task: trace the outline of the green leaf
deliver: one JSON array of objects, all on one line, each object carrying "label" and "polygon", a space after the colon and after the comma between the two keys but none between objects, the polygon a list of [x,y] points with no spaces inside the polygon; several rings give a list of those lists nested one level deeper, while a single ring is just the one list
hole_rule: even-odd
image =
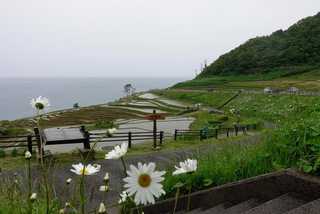
[{"label": "green leaf", "polygon": [[304,165],[303,167],[303,171],[306,173],[311,173],[313,169],[314,168],[310,165]]},{"label": "green leaf", "polygon": [[173,187],[173,189],[182,188],[185,184],[181,182],[176,183]]},{"label": "green leaf", "polygon": [[212,179],[204,179],[203,181],[203,185],[206,186],[204,187],[211,186],[213,183]]}]

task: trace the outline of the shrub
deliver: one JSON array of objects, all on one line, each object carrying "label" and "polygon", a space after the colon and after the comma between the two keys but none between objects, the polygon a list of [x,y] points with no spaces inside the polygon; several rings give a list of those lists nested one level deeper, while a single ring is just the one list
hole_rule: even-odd
[{"label": "shrub", "polygon": [[15,147],[12,151],[11,149],[11,156],[13,157],[17,157],[18,155],[18,151]]},{"label": "shrub", "polygon": [[100,120],[96,122],[94,126],[94,128],[101,129],[105,129],[112,128],[114,127],[114,123],[113,121],[105,120]]},{"label": "shrub", "polygon": [[4,158],[6,155],[5,151],[2,149],[0,149],[0,158]]}]

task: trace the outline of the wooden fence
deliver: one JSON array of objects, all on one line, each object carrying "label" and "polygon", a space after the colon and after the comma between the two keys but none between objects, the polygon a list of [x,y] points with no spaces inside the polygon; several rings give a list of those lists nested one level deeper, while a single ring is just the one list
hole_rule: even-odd
[{"label": "wooden fence", "polygon": [[[151,131],[139,132],[119,132],[114,134],[110,136],[107,136],[106,133],[92,133],[85,131],[84,135],[84,139],[80,140],[76,139],[77,140],[67,140],[60,142],[52,142],[45,144],[48,145],[71,144],[82,143],[85,149],[90,149],[90,143],[101,142],[101,143],[108,142],[128,142],[128,147],[131,148],[134,141],[152,140],[154,143],[154,148],[158,145],[162,145],[164,141],[164,132],[159,130],[156,134]],[[35,131],[35,135],[31,135],[17,136],[8,137],[0,136],[0,149],[17,148],[25,148],[32,153],[32,148],[36,146],[40,152],[40,137],[39,132]]]},{"label": "wooden fence", "polygon": [[19,135],[21,136],[6,137],[0,136],[0,149],[13,148],[25,148],[32,153],[32,147],[37,146],[36,136],[34,135]]},{"label": "wooden fence", "polygon": [[159,145],[162,145],[164,140],[164,133],[163,131],[159,131],[155,133],[151,131],[137,132],[132,132],[128,131],[130,132],[118,132],[110,136],[106,136],[106,134],[104,133],[89,133],[90,137],[90,142],[118,142],[128,142],[128,147],[132,149],[132,143],[133,141],[152,140],[155,142],[154,146],[155,148],[158,144],[156,143],[159,143]]},{"label": "wooden fence", "polygon": [[[163,131],[157,131],[155,134],[153,131],[131,132],[118,132],[110,136],[107,136],[106,133],[91,133],[84,130],[84,138],[82,141],[74,140],[68,140],[57,143],[50,143],[46,145],[53,145],[77,143],[83,143],[85,149],[90,149],[90,143],[101,142],[101,143],[108,142],[128,142],[128,147],[132,148],[134,141],[143,141],[148,140],[153,141],[153,146],[154,148],[159,145],[161,146],[164,142],[165,135]],[[182,136],[198,137],[201,141],[208,138],[214,138],[218,139],[222,135],[229,137],[233,132],[236,137],[240,131],[244,134],[249,130],[255,130],[257,125],[250,125],[242,126],[240,125],[228,128],[207,129],[209,130],[201,129],[203,130],[183,130],[175,129],[173,138],[176,140]],[[23,135],[10,137],[6,137],[0,136],[0,149],[13,148],[25,148],[32,153],[32,148],[36,146],[40,152],[40,136],[39,131],[35,130],[35,135]]]},{"label": "wooden fence", "polygon": [[224,128],[207,129],[195,130],[183,130],[175,129],[174,136],[174,140],[176,141],[180,137],[197,137],[201,140],[207,139],[209,138],[213,138],[213,137],[217,139],[219,138],[219,135],[225,135],[226,137],[230,137],[231,133],[234,133],[235,136],[238,136],[239,132],[241,132],[245,134],[250,130],[254,130],[257,128],[256,125],[239,125],[234,127]]}]

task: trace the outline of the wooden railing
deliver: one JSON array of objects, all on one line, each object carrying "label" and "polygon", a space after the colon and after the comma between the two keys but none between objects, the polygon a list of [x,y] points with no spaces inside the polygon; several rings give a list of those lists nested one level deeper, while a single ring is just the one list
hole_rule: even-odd
[{"label": "wooden railing", "polygon": [[132,142],[137,141],[148,140],[152,140],[162,145],[164,140],[164,133],[163,131],[159,131],[155,133],[151,131],[138,132],[134,132],[128,131],[130,132],[118,132],[110,136],[108,136],[104,133],[89,133],[90,137],[90,142],[128,142],[128,147],[132,149]]},{"label": "wooden railing", "polygon": [[241,132],[245,134],[250,130],[254,130],[257,128],[256,125],[235,125],[234,127],[230,127],[224,128],[226,127],[210,129],[192,130],[183,130],[175,129],[174,136],[174,141],[178,140],[179,137],[196,137],[202,140],[215,137],[214,138],[218,139],[220,134],[221,135],[226,135],[226,137],[230,137],[231,133],[234,133],[235,136],[238,136],[239,132]]},{"label": "wooden railing", "polygon": [[30,152],[32,153],[32,147],[37,146],[37,144],[36,137],[33,135],[22,135],[18,136],[0,136],[0,149],[13,148],[25,148]]},{"label": "wooden railing", "polygon": [[[56,144],[83,143],[85,149],[90,149],[90,144],[97,142],[128,142],[128,147],[132,148],[134,141],[143,141],[148,140],[153,141],[153,146],[154,148],[159,145],[161,146],[164,142],[165,135],[163,131],[158,131],[155,133],[152,131],[130,132],[116,132],[115,134],[108,136],[105,132],[97,133],[91,133],[83,129],[85,138],[81,141],[67,140]],[[223,128],[195,130],[183,130],[175,129],[173,138],[177,141],[179,137],[185,136],[200,138],[198,139],[203,140],[209,138],[215,138],[217,139],[221,137],[221,135],[228,137],[232,134],[237,135],[241,132],[245,135],[248,130],[252,130],[256,129],[256,125],[238,125],[236,126],[227,128]],[[14,136],[8,137],[0,136],[0,149],[13,148],[25,148],[32,153],[32,148],[36,146],[40,152],[40,137],[39,133],[35,128],[35,135],[26,135]]]}]

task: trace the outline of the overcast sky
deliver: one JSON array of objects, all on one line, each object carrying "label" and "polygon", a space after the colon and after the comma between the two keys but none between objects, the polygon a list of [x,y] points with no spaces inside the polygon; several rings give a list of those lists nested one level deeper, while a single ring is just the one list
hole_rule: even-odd
[{"label": "overcast sky", "polygon": [[285,29],[303,17],[314,15],[320,11],[320,0],[314,0],[89,0],[1,0],[0,5],[0,77],[32,77],[36,76],[47,77],[101,76],[114,77],[190,77],[194,75],[195,71],[206,58],[211,63],[220,55],[230,50],[253,37],[269,34],[279,29]]}]

